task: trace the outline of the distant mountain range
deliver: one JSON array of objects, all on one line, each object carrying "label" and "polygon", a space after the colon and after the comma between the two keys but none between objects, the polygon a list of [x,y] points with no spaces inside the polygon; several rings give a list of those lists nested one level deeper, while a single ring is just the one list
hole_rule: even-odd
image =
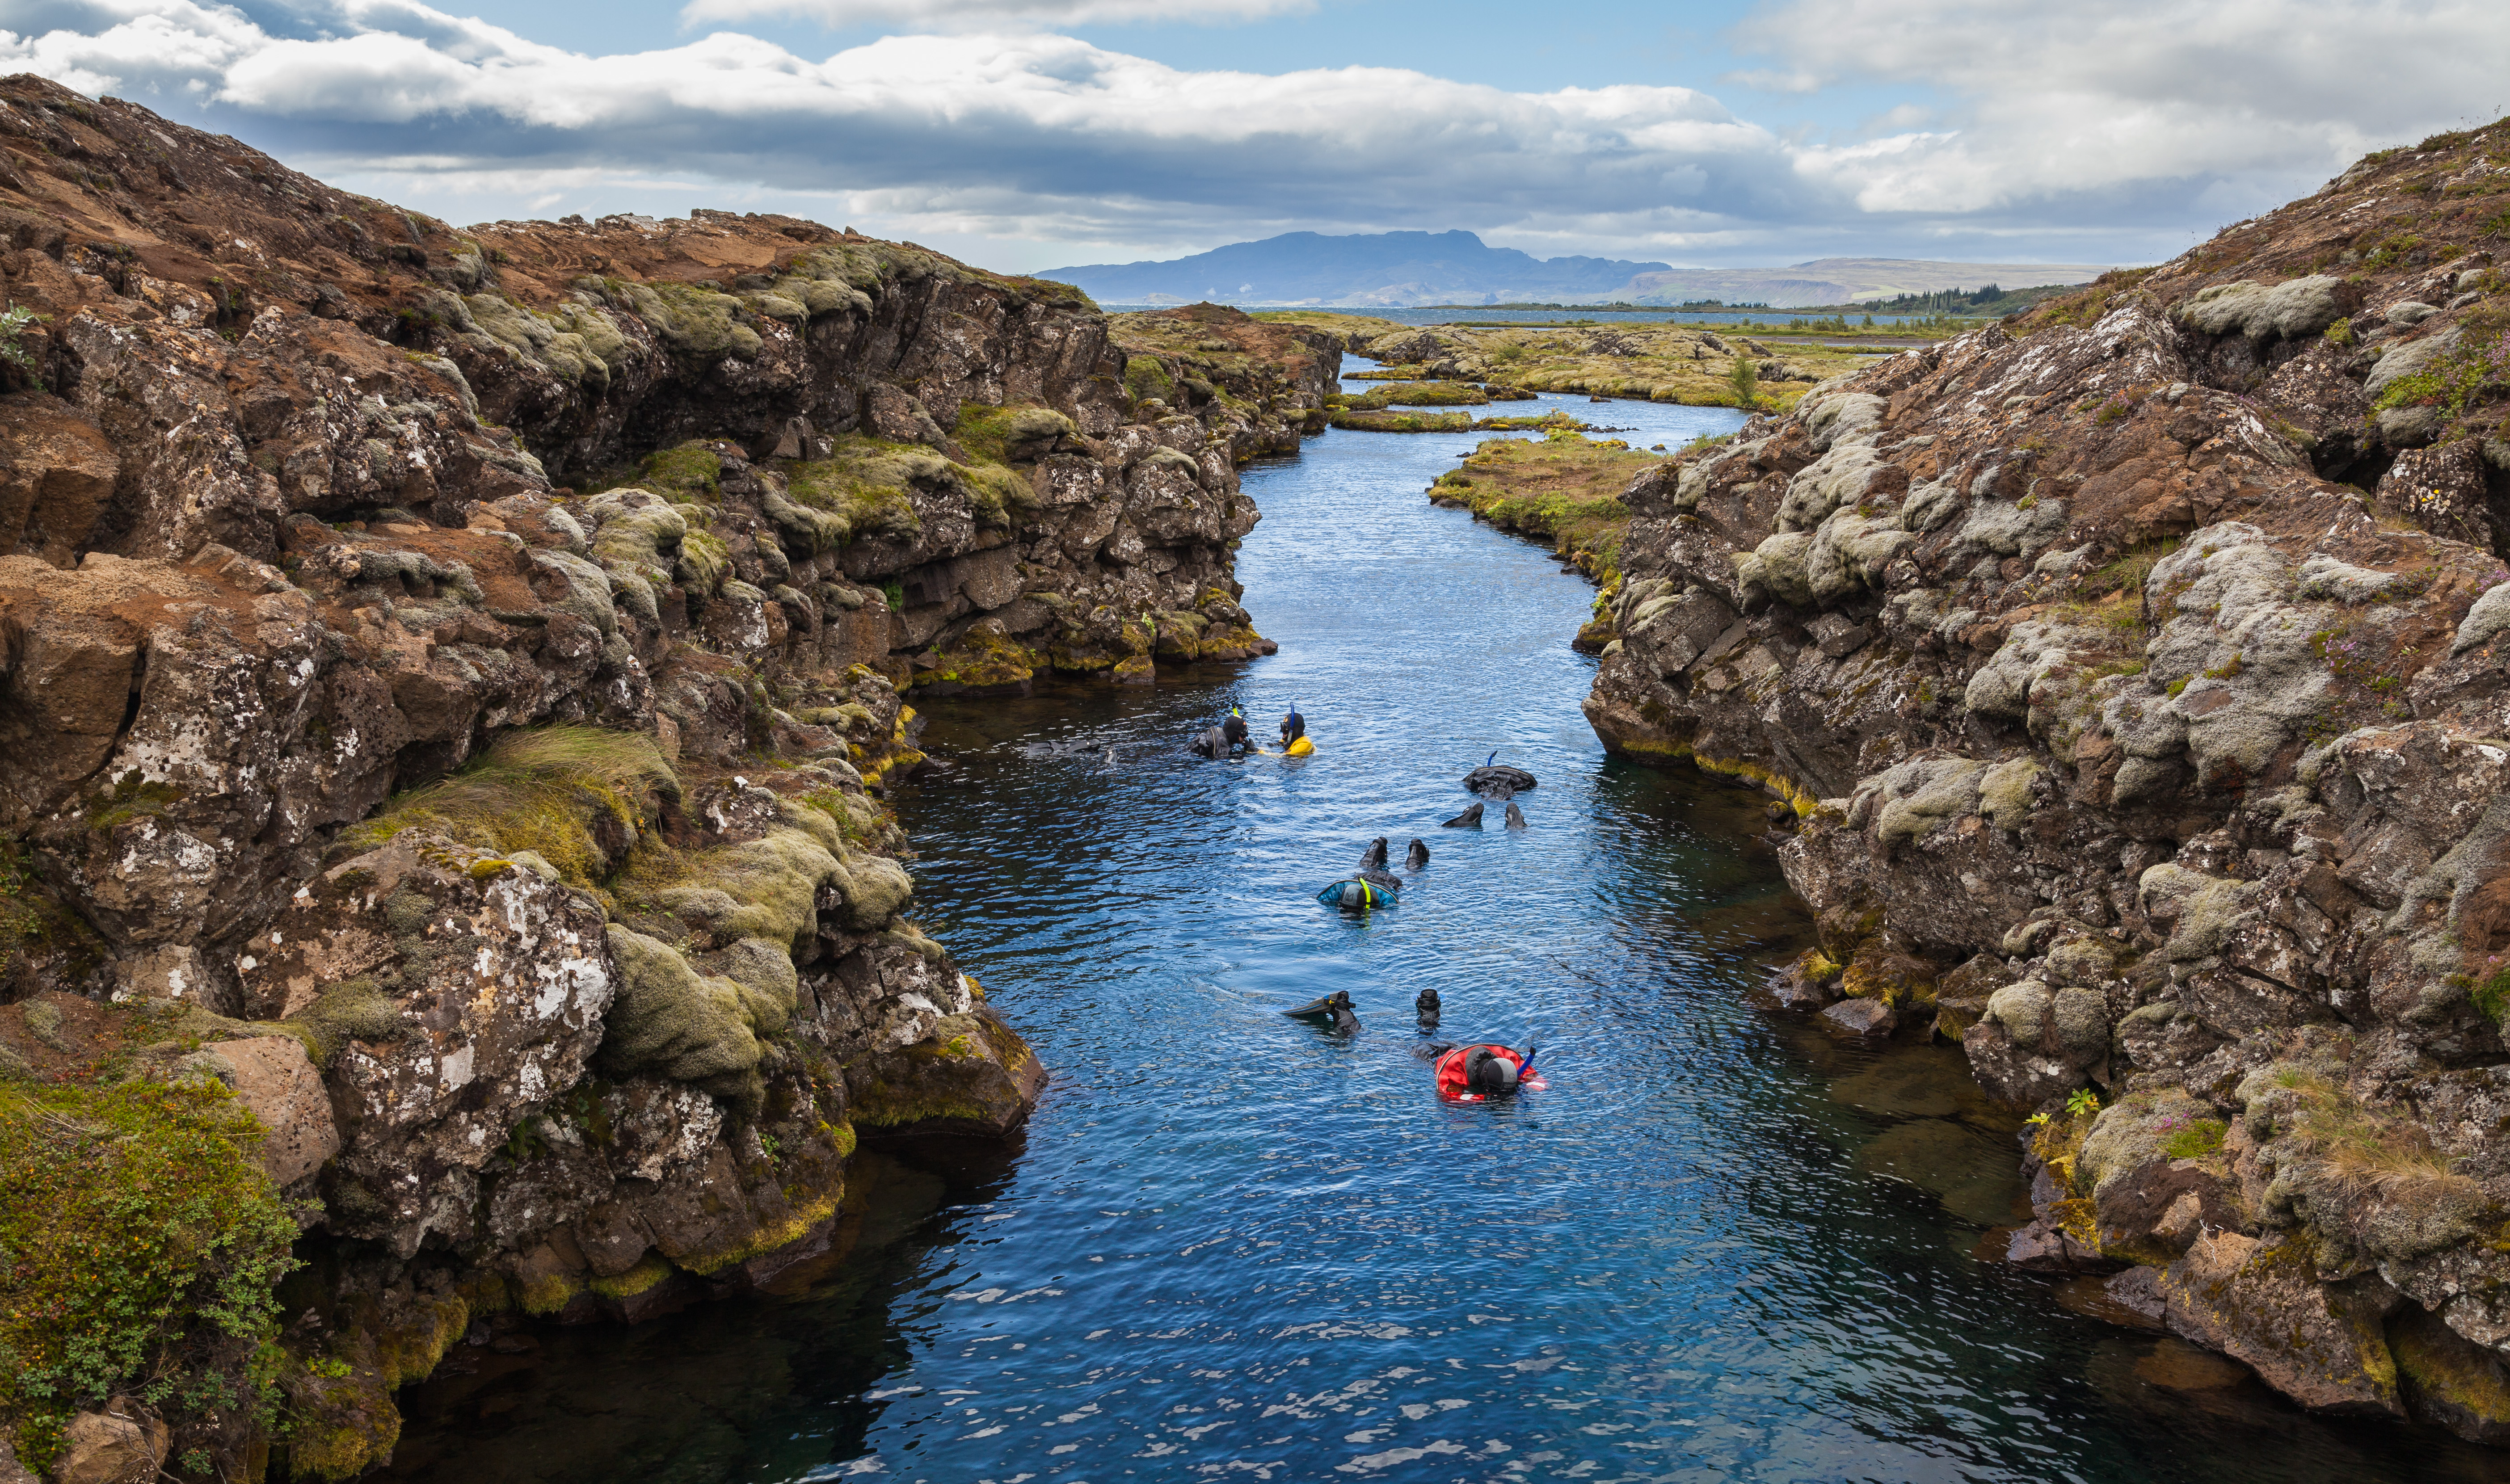
[{"label": "distant mountain range", "polygon": [[1675,269],[1666,264],[1575,256],[1539,259],[1515,249],[1490,247],[1470,231],[1328,236],[1301,231],[1167,261],[1084,265],[1044,271],[1036,277],[1075,285],[1102,303],[1178,303],[1203,300],[1243,305],[1380,307],[1464,303],[1621,301],[1666,305],[1708,299],[1787,307],[1843,303],[1904,293],[2083,283],[2107,270],[2099,265],[1988,264],[1868,258],[1830,258],[1769,269]]},{"label": "distant mountain range", "polygon": [[1539,259],[1514,249],[1489,247],[1470,231],[1332,236],[1302,232],[1233,245],[1173,261],[1085,265],[1041,272],[1037,277],[1075,285],[1104,303],[1213,301],[1243,304],[1391,306],[1427,303],[1607,297],[1641,275],[1670,271],[1668,264],[1578,257]]}]

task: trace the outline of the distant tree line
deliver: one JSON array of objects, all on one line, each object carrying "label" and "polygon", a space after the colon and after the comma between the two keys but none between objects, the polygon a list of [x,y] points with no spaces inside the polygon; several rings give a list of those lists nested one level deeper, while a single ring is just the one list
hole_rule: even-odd
[{"label": "distant tree line", "polygon": [[1998,317],[2026,309],[2041,300],[2071,292],[2075,285],[2045,285],[2007,290],[1993,283],[1972,290],[1952,289],[1901,294],[1885,299],[1859,300],[1853,307],[1869,312],[1895,315],[1959,315],[1984,317]]}]

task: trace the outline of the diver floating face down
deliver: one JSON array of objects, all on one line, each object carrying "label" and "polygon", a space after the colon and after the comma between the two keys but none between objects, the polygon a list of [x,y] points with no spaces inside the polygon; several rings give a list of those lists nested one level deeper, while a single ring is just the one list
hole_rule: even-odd
[{"label": "diver floating face down", "polygon": [[1434,1058],[1437,1090],[1441,1096],[1456,1101],[1481,1101],[1511,1095],[1523,1086],[1538,1047],[1531,1044],[1522,1051],[1497,1043],[1466,1046],[1432,1046],[1423,1053]]}]

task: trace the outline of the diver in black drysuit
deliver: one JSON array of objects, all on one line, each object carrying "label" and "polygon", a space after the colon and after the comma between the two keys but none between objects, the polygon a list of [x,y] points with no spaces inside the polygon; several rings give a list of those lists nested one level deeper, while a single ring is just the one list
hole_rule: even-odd
[{"label": "diver in black drysuit", "polygon": [[1308,1021],[1338,1034],[1349,1035],[1360,1030],[1348,990],[1337,992],[1283,1012],[1287,1016]]},{"label": "diver in black drysuit", "polygon": [[1220,725],[1197,734],[1189,745],[1190,750],[1199,755],[1216,759],[1234,756],[1238,750],[1250,747],[1248,728],[1239,708],[1234,706]]},{"label": "diver in black drysuit", "polygon": [[1294,703],[1291,708],[1282,718],[1280,724],[1281,744],[1286,748],[1289,744],[1306,736],[1307,730],[1304,718],[1297,710]]}]

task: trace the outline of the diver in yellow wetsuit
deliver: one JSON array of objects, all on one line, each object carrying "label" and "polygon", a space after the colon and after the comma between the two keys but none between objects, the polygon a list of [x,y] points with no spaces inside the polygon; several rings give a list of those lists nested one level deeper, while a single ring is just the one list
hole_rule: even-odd
[{"label": "diver in yellow wetsuit", "polygon": [[1307,756],[1313,752],[1314,744],[1308,739],[1305,719],[1297,710],[1294,702],[1290,709],[1281,720],[1280,731],[1283,743],[1283,755],[1295,757]]}]

